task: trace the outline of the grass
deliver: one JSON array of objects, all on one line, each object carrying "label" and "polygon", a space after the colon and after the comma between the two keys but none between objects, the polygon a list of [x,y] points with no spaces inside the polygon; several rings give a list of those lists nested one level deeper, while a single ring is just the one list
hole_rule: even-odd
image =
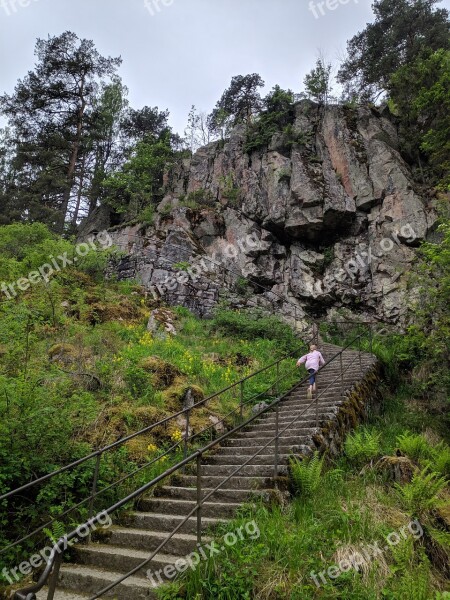
[{"label": "grass", "polygon": [[[320,479],[320,485],[311,487],[285,505],[268,506],[262,503],[252,506],[244,506],[236,519],[215,533],[215,539],[254,520],[261,534],[255,541],[245,539],[182,577],[178,582],[161,591],[161,598],[174,600],[184,598],[229,600],[237,598],[268,600],[296,599],[407,600],[414,598],[421,600],[446,598],[445,590],[450,590],[450,583],[433,564],[432,539],[435,548],[438,543],[441,552],[450,552],[448,536],[442,527],[436,524],[434,513],[426,509],[421,512],[419,521],[415,522],[417,510],[423,498],[414,496],[424,490],[411,491],[412,484],[395,484],[387,474],[369,466],[361,470],[362,464],[344,455],[339,460],[328,464]],[[399,436],[423,433],[422,414],[404,390],[398,394],[387,396],[384,413],[362,428],[359,436],[363,440],[370,431],[369,449],[373,447],[374,436],[378,439],[383,453],[395,455]],[[386,550],[333,579],[327,574],[330,567],[355,563],[358,553],[376,543]],[[429,494],[433,499],[431,504],[441,507],[449,503],[448,488],[443,490],[442,477]],[[431,447],[442,453],[444,445],[435,431]],[[427,436],[431,436],[432,421],[427,423]],[[324,572],[325,584],[318,574]]]}]

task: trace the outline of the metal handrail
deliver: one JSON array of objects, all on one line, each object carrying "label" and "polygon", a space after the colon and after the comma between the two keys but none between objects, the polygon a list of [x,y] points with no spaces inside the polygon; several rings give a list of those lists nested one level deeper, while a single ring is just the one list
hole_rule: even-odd
[{"label": "metal handrail", "polygon": [[[281,434],[283,433],[316,403],[316,416],[318,409],[318,401],[321,395],[330,388],[330,384],[298,415],[280,432],[278,428],[278,412],[279,404],[294,390],[307,381],[309,377],[305,377],[289,391],[284,393],[275,401],[236,427],[179,462],[157,477],[101,513],[110,515],[134,500],[165,479],[195,460],[197,461],[197,504],[188,515],[152,554],[150,558],[128,573],[102,590],[89,600],[94,600],[113,588],[148,564],[152,559],[180,529],[194,513],[197,513],[197,536],[201,542],[201,508],[202,504],[254,458],[258,455],[273,442],[277,443]],[[201,495],[201,459],[204,454],[227,439],[236,432],[240,431],[268,411],[272,411],[276,406],[277,422],[277,433],[271,440],[239,467],[204,498]],[[14,598],[18,600],[36,600],[35,593],[43,588],[52,572],[52,580],[57,579],[63,547],[77,536],[77,528],[55,544],[45,570],[36,584],[25,589],[16,592]],[[361,341],[363,334],[360,334],[331,358],[323,367],[319,368],[318,373],[324,368],[340,357],[341,371],[340,375],[343,382],[342,354],[358,340],[359,346],[358,354],[361,369],[362,369],[361,354]],[[99,520],[102,515],[96,515],[81,526],[90,530]],[[48,600],[52,600],[54,590],[49,592]],[[277,470],[277,448],[275,454],[275,470]],[[354,361],[352,361],[346,369],[350,368]]]},{"label": "metal handrail", "polygon": [[155,428],[161,426],[193,409],[201,407],[213,399],[236,387],[242,383],[270,369],[283,361],[293,357],[298,352],[293,352],[245,377],[187,408],[181,410],[166,417],[158,422],[102,448],[95,451],[59,469],[8,492],[0,496],[0,501],[4,500],[50,479],[84,463],[121,445],[139,436],[149,432]]},{"label": "metal handrail", "polygon": [[[59,520],[89,502],[93,502],[99,495],[119,485],[139,472],[150,466],[173,451],[175,447],[183,443],[186,447],[190,439],[199,435],[188,436],[189,426],[186,427],[186,436],[162,455],[154,458],[150,462],[99,491],[97,489],[100,460],[105,453],[121,446],[131,440],[148,433],[156,428],[166,424],[183,415],[188,423],[189,416],[193,410],[206,406],[210,401],[239,386],[242,394],[242,386],[248,381],[274,367],[278,368],[282,362],[293,357],[298,352],[293,352],[272,363],[244,377],[230,385],[200,401],[169,416],[143,429],[91,453],[61,468],[0,496],[0,501],[7,499],[18,494],[52,479],[53,478],[90,460],[96,459],[96,467],[95,467],[91,494],[81,501],[55,517],[20,539],[13,542],[0,550],[1,554],[38,534],[50,526],[57,520]],[[242,414],[243,400],[241,396],[240,410]],[[93,516],[90,511],[89,517]],[[301,344],[305,346],[308,342]]]}]

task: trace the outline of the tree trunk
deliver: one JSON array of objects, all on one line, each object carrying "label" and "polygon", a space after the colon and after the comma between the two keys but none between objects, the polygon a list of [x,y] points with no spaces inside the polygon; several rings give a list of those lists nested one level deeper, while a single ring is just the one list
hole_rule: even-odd
[{"label": "tree trunk", "polygon": [[77,222],[80,209],[83,189],[86,161],[86,154],[83,157],[81,169],[80,174],[79,188],[78,189],[77,200],[72,219],[72,228],[75,230],[77,226]]},{"label": "tree trunk", "polygon": [[77,123],[77,131],[69,163],[67,175],[67,184],[63,196],[60,212],[61,212],[59,220],[57,224],[57,232],[61,234],[64,232],[65,221],[68,210],[71,193],[74,183],[76,167],[81,141],[83,126],[84,115],[86,107],[86,101],[84,97],[84,75],[83,77],[80,90],[81,105],[78,112]]}]

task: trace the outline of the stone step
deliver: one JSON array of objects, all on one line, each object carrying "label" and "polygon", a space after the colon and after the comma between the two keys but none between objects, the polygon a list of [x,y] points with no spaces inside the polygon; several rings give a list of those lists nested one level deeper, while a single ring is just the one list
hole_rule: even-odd
[{"label": "stone step", "polygon": [[[227,447],[243,447],[245,446],[258,448],[266,445],[270,438],[260,435],[259,437],[241,436],[227,440]],[[280,438],[280,446],[295,446],[302,445],[309,442],[313,434],[316,433],[316,428],[311,428],[298,435],[282,435]],[[274,442],[270,442],[272,443],[266,447],[274,446]]]},{"label": "stone step", "polygon": [[[69,591],[61,590],[57,590],[54,596],[54,600],[88,600],[90,596],[82,594],[74,593]],[[44,588],[36,594],[36,600],[47,600],[48,596],[48,588]]]},{"label": "stone step", "polygon": [[[214,489],[222,484],[224,488],[228,488],[252,490],[257,490],[263,488],[268,488],[272,487],[271,482],[264,477],[248,476],[233,476],[224,483],[224,481],[227,477],[214,475],[216,476],[202,476],[201,479],[202,488],[209,488]],[[194,475],[185,475],[180,478],[182,485],[195,488],[197,484],[197,477]]]},{"label": "stone step", "polygon": [[[241,467],[234,477],[271,477],[274,473],[273,459],[265,464],[249,464]],[[224,479],[225,478],[233,473],[238,469],[240,465],[230,464],[216,464],[212,465],[202,465],[202,473],[204,477],[212,477],[212,476]],[[283,471],[283,466],[282,464],[281,471]]]},{"label": "stone step", "polygon": [[[181,512],[177,515],[154,512],[145,512],[137,511],[128,513],[123,520],[122,525],[136,529],[149,530],[151,531],[172,532],[186,517],[194,506],[190,506],[186,512]],[[204,531],[211,529],[221,523],[227,522],[226,520],[217,518],[208,517],[203,513],[204,518],[202,520],[202,527]],[[195,516],[189,518],[179,531],[185,533],[195,534],[197,530],[197,521]]]},{"label": "stone step", "polygon": [[[130,548],[118,547],[108,544],[101,544],[93,543],[87,546],[78,546],[75,550],[75,556],[78,563],[90,567],[124,573],[129,572],[148,559],[151,554],[150,551],[139,550]],[[151,570],[154,573],[164,568],[168,565],[173,565],[180,557],[166,554],[157,554],[150,563],[140,569],[137,575],[142,577],[146,576],[147,571]]]},{"label": "stone step", "polygon": [[[123,575],[123,573],[81,565],[73,564],[75,565],[63,565],[61,569],[58,587],[67,590],[75,591],[77,593],[81,589],[84,594],[94,595],[109,584],[113,583]],[[131,576],[102,596],[119,600],[156,600],[157,598],[154,588],[148,579],[144,577]]]},{"label": "stone step", "polygon": [[[262,494],[262,491],[257,492],[253,489],[243,487],[239,490],[224,487],[214,492],[210,500],[221,504],[232,503],[244,503],[256,493]],[[158,496],[149,498],[149,500],[162,500],[166,499],[185,500],[196,500],[196,491],[191,488],[193,487],[183,487],[180,482],[180,486],[164,486],[158,490]],[[213,488],[206,488],[202,491],[206,494],[212,491]],[[148,499],[144,497],[141,502],[148,500]]]},{"label": "stone step", "polygon": [[[193,499],[189,500],[168,498],[150,498],[141,500],[141,506],[150,511],[160,511],[167,515],[187,515],[196,505],[196,491],[186,487]],[[238,502],[231,502],[219,501],[213,502],[209,501],[204,503],[202,507],[202,516],[207,518],[214,517],[222,519],[231,518],[242,504]],[[205,489],[204,494],[208,493]]]},{"label": "stone step", "polygon": [[[147,551],[153,551],[168,537],[168,533],[161,531],[147,531],[128,527],[112,526],[107,531],[108,539],[108,543],[117,546]],[[183,556],[189,553],[191,548],[196,544],[196,536],[184,533],[177,533],[168,541],[161,550],[163,553],[172,554],[179,556]]]},{"label": "stone step", "polygon": [[[279,411],[279,423],[282,423],[286,425],[291,422],[297,417],[302,420],[302,423],[306,426],[311,426],[315,424],[315,418],[311,418],[305,413],[303,408],[295,409],[291,410]],[[270,412],[253,422],[249,427],[255,427],[263,424],[274,423],[276,422],[276,416],[275,412]],[[324,406],[319,404],[319,410],[325,409],[335,416],[339,408],[336,404],[332,404]]]},{"label": "stone step", "polygon": [[[311,427],[315,427],[316,422],[315,418],[316,414],[316,408],[313,408],[306,411],[299,410],[297,414],[291,414],[284,416],[280,414],[278,422],[280,429],[283,429],[289,425],[296,429],[299,427],[306,429]],[[274,430],[276,422],[276,416],[274,415],[271,417],[253,423],[244,431],[255,431],[267,429]],[[338,407],[320,407],[319,405],[317,412],[321,421],[333,419],[338,411]]]},{"label": "stone step", "polygon": [[[264,428],[254,429],[240,433],[235,434],[235,439],[241,440],[245,439],[260,438],[264,438],[264,445],[274,437],[274,430],[269,425]],[[280,439],[284,440],[287,438],[293,438],[304,437],[311,434],[313,427],[302,427],[300,421],[297,427],[294,425],[282,433],[280,433]],[[280,428],[281,431],[284,428]]]},{"label": "stone step", "polygon": [[[208,460],[207,465],[240,465],[244,463],[249,459],[251,455],[258,451],[256,449],[252,449],[252,454],[221,454],[211,458]],[[274,453],[268,454],[266,449],[264,454],[260,454],[254,457],[249,464],[252,465],[269,465],[274,463]],[[290,453],[283,453],[279,452],[279,462],[287,462]]]},{"label": "stone step", "polygon": [[[255,446],[245,446],[225,447],[221,449],[220,454],[215,455],[218,457],[233,456],[246,456],[246,459],[255,454],[263,446]],[[307,445],[306,443],[302,445],[295,444],[297,445],[291,446],[279,445],[279,453],[287,456],[292,453],[301,453],[303,448]],[[262,450],[262,454],[271,453],[268,455],[272,456],[276,446],[273,444]]]}]

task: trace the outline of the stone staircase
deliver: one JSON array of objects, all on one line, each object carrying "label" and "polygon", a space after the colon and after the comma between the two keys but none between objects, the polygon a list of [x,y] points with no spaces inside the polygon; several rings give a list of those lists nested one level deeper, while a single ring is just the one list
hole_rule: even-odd
[{"label": "stone staircase", "polygon": [[[113,526],[89,544],[76,546],[76,563],[62,565],[55,600],[85,600],[122,576],[148,558],[171,531],[183,520],[196,504],[196,490],[197,478],[194,471],[176,477],[170,485],[158,489],[155,496],[142,498],[134,512],[128,513],[125,523]],[[202,506],[203,544],[211,540],[214,526],[231,519],[241,504],[256,496],[265,494],[274,486],[274,441],[235,475]],[[267,443],[275,434],[275,412],[268,412],[257,419],[243,431],[234,434],[215,452],[204,458],[202,466],[202,480],[203,496],[211,491]],[[306,398],[306,386],[294,388],[279,405],[279,430],[287,429],[279,437],[279,475],[287,472],[288,458],[293,453],[305,453],[315,448],[313,437],[317,432],[315,407],[307,410],[293,425],[289,424],[312,402]],[[194,515],[166,545],[163,553],[157,554],[151,562],[137,574],[127,579],[104,596],[121,600],[156,599],[154,587],[146,574],[149,569],[153,575],[197,549],[196,519]],[[335,420],[345,399],[341,396],[340,363],[338,358],[320,372],[318,379],[319,393],[333,383],[319,400],[319,430],[328,422]],[[343,368],[349,367],[344,376],[344,389],[348,392],[376,366],[375,356],[363,353],[360,365],[357,351],[349,350],[343,353]],[[332,358],[341,348],[329,344],[321,344],[325,360]],[[45,600],[48,592],[45,588],[37,596],[38,600]]]}]

